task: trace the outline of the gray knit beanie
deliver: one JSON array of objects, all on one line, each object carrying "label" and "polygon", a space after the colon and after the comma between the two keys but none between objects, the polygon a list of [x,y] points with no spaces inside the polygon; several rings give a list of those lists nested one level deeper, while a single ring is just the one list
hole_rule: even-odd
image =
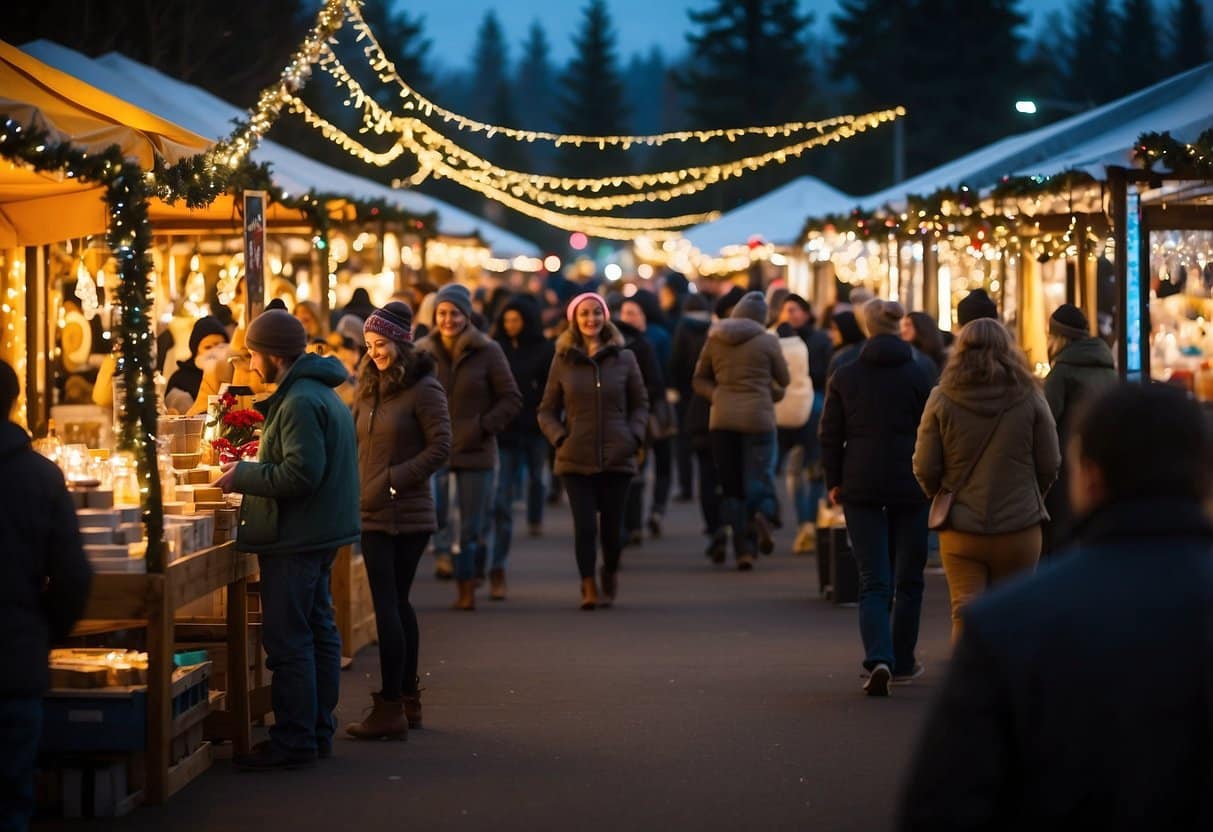
[{"label": "gray knit beanie", "polygon": [[869,337],[884,334],[898,334],[901,319],[905,316],[904,308],[897,302],[878,299],[873,299],[866,302],[862,308],[862,315],[863,325]]},{"label": "gray knit beanie", "polygon": [[768,308],[764,294],[758,291],[753,291],[745,294],[733,308],[730,314],[730,318],[749,318],[764,326],[767,320]]},{"label": "gray knit beanie", "polygon": [[470,293],[466,286],[456,283],[451,283],[442,287],[436,294],[436,304],[447,302],[456,306],[464,316],[470,320],[473,313]]},{"label": "gray knit beanie", "polygon": [[290,313],[283,309],[269,309],[257,316],[248,327],[245,336],[245,345],[247,349],[269,355],[290,358],[296,357],[305,352],[308,339],[302,323]]}]

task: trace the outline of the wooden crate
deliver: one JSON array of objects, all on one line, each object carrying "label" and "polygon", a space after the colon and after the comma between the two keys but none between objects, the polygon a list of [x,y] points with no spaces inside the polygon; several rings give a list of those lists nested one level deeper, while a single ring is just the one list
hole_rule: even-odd
[{"label": "wooden crate", "polygon": [[338,629],[341,636],[344,656],[353,656],[377,639],[373,603],[364,560],[361,554],[355,554],[351,545],[339,549],[332,571],[332,591]]}]

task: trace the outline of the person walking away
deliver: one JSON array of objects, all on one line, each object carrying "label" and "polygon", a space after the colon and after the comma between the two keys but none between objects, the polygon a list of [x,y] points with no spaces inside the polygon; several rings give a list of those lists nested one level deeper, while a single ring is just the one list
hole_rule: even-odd
[{"label": "person walking away", "polygon": [[1061,464],[1056,427],[1038,382],[1005,326],[993,319],[976,319],[962,328],[938,387],[931,394],[919,427],[913,462],[915,475],[927,495],[949,494],[952,504],[946,518],[937,518],[940,531],[940,551],[951,598],[953,642],[961,636],[963,608],[990,585],[1035,568],[1041,552],[1041,523],[1047,519],[1044,497],[1057,476]]},{"label": "person walking away", "polygon": [[[1103,339],[1090,335],[1088,322],[1082,312],[1071,304],[1063,304],[1052,315],[1049,323],[1048,352],[1052,368],[1044,382],[1044,394],[1058,429],[1059,447],[1064,451],[1067,446],[1069,421],[1086,398],[1116,383],[1118,378],[1111,350]],[[1050,518],[1044,525],[1044,553],[1051,555],[1061,549],[1068,540],[1073,524],[1067,488],[1051,488],[1044,502]],[[1066,462],[1064,457],[1058,481],[1066,483]]]},{"label": "person walking away", "polygon": [[[465,286],[451,283],[438,290],[435,317],[435,331],[417,343],[417,349],[432,354],[436,362],[438,377],[446,392],[452,428],[452,444],[449,469],[454,478],[459,506],[459,555],[453,566],[458,589],[455,610],[474,611],[476,582],[484,577],[487,555],[485,521],[490,517],[494,470],[497,463],[497,435],[507,427],[522,409],[522,397],[500,346],[472,325],[471,297]],[[439,493],[436,500],[439,530],[435,541],[440,571],[451,562],[449,531],[439,539],[444,527],[449,524],[448,501]],[[442,481],[443,471],[438,472],[435,480]]]},{"label": "person walking away", "polygon": [[452,434],[445,392],[435,376],[435,362],[430,354],[417,351],[412,342],[412,310],[406,303],[392,302],[368,316],[364,327],[368,358],[361,370],[353,414],[357,435],[363,553],[375,612],[381,675],[380,691],[372,693],[372,710],[362,721],[345,726],[347,734],[360,739],[406,739],[408,730],[422,725],[418,667],[420,635],[416,613],[410,602],[411,587],[430,536],[437,527],[430,477],[448,462]]},{"label": "person walking away", "polygon": [[[647,446],[650,453],[644,456],[653,460],[653,500],[650,504],[648,526],[650,535],[660,538],[670,500],[670,488],[673,471],[673,437],[667,433],[676,428],[676,418],[666,394],[673,340],[662,322],[661,309],[654,293],[643,289],[622,301],[619,318],[653,346],[653,357],[656,362],[656,370],[651,370],[645,378],[661,376],[660,387],[655,383],[649,387],[649,436]],[[628,517],[644,518],[644,465],[633,485],[631,500],[639,501],[637,506],[628,511]],[[632,343],[625,326],[622,330],[625,343]],[[644,376],[645,368],[642,363],[640,370]]]},{"label": "person walking away", "polygon": [[863,665],[869,676],[863,687],[869,696],[887,696],[893,680],[909,680],[922,672],[915,658],[924,586],[923,572],[927,556],[927,503],[911,468],[916,433],[931,387],[927,373],[914,359],[911,347],[899,338],[898,329],[905,310],[897,303],[873,298],[861,309],[868,336],[856,360],[837,370],[829,382],[820,431],[824,467],[830,502],[843,507],[860,578],[859,606],[860,628],[865,654]]},{"label": "person walking away", "polygon": [[957,304],[956,317],[958,327],[962,328],[974,320],[986,319],[999,320],[998,308],[995,302],[983,288],[978,288],[971,291]]},{"label": "person walking away", "polygon": [[35,770],[43,723],[43,697],[50,684],[47,656],[51,645],[66,638],[85,609],[92,572],[84,553],[75,511],[60,468],[33,450],[28,433],[10,419],[21,391],[17,375],[9,364],[0,360],[0,495],[0,622],[0,644],[9,667],[0,683],[0,804],[0,830],[27,830],[35,807]]},{"label": "person walking away", "polygon": [[777,338],[764,328],[768,310],[762,292],[749,292],[733,308],[728,319],[713,325],[696,367],[693,382],[696,393],[710,401],[710,440],[722,493],[721,510],[723,522],[731,529],[737,568],[745,572],[753,568],[756,549],[768,554],[773,548],[771,525],[776,508],[773,482],[770,475],[775,448],[775,402],[782,398],[791,378]]},{"label": "person walking away", "polygon": [[[620,317],[612,317],[612,323],[623,338],[624,348],[635,356],[642,375],[650,411],[654,404],[664,397],[664,375],[652,344],[643,331],[622,318],[624,304],[621,297],[617,305]],[[650,426],[646,426],[645,438],[635,475],[628,489],[623,516],[625,545],[637,546],[643,544],[645,471],[650,458],[653,438]],[[606,298],[608,309],[612,309],[612,298]]]},{"label": "person walking away", "polygon": [[[816,516],[819,501],[824,493],[824,484],[820,477],[820,445],[817,436],[821,410],[824,404],[824,379],[832,346],[828,336],[812,327],[812,310],[808,302],[795,293],[786,295],[778,314],[774,330],[789,362],[792,385],[784,399],[776,407],[782,464],[785,468],[787,489],[792,499],[798,527],[793,549],[797,553],[807,553],[815,550]],[[792,405],[803,406],[807,401],[807,416],[799,427],[791,426],[801,415]],[[793,356],[798,363],[803,357],[803,373],[808,379],[807,384],[800,378],[801,370],[792,367]],[[819,391],[814,384],[814,360],[822,386]],[[791,339],[796,339],[804,346],[803,356]]]},{"label": "person walking away", "polygon": [[1193,830],[1213,828],[1213,640],[1213,530],[1208,517],[1213,446],[1205,413],[1181,391],[1166,386],[1130,384],[1094,393],[1071,426],[1067,465],[1072,504],[1077,522],[1072,550],[1050,567],[989,593],[964,610],[964,628],[941,688],[933,701],[907,774],[897,825],[903,832],[1005,829]]},{"label": "person walking away", "polygon": [[543,394],[554,353],[554,344],[543,335],[538,304],[529,295],[516,295],[505,304],[497,322],[496,341],[503,351],[522,398],[522,409],[497,439],[499,465],[494,507],[494,545],[490,575],[491,599],[506,600],[506,569],[513,531],[513,504],[526,472],[526,513],[529,532],[532,537],[541,536],[545,495],[544,478],[548,463],[548,446],[538,425],[537,410]]},{"label": "person walking away", "polygon": [[653,490],[647,526],[653,537],[661,537],[668,508],[673,477],[674,441],[677,428],[677,418],[670,400],[673,386],[669,380],[669,370],[672,351],[672,333],[657,295],[645,289],[641,289],[624,301],[621,311],[626,321],[641,330],[652,345],[665,388],[659,398],[650,397],[651,426],[658,428],[651,438],[654,477]]},{"label": "person walking away", "polygon": [[[606,303],[595,293],[585,293],[571,300],[567,312],[571,326],[557,341],[556,352],[538,414],[539,426],[556,450],[555,473],[562,478],[573,514],[575,551],[581,582],[581,610],[613,605],[617,592],[617,575],[622,548],[623,506],[629,484],[637,469],[637,457],[643,446],[648,419],[648,396],[635,354],[625,349],[618,329],[609,321]],[[598,536],[602,544],[601,594],[595,578]]]},{"label": "person walking away", "polygon": [[307,338],[301,322],[284,310],[268,310],[257,317],[247,328],[245,342],[250,354],[250,369],[266,385],[277,384],[275,392],[254,406],[264,415],[258,461],[229,464],[216,484],[225,493],[243,494],[236,545],[240,551],[257,553],[260,572],[263,644],[271,672],[274,719],[269,742],[234,760],[239,767],[254,770],[304,767],[332,754],[335,709],[338,701],[341,648],[330,590],[331,569],[338,549],[360,539],[357,451],[353,418],[333,389],[346,381],[346,370],[338,359],[305,353]]},{"label": "person walking away", "polygon": [[866,339],[855,312],[849,308],[834,311],[830,319],[830,335],[834,344],[834,350],[827,368],[827,384],[838,369],[858,359]]},{"label": "person walking away", "polygon": [[671,359],[671,381],[678,393],[677,411],[680,427],[678,453],[693,457],[698,474],[697,489],[704,532],[710,540],[705,555],[715,562],[722,563],[727,555],[727,532],[721,524],[718,484],[709,439],[710,401],[695,393],[693,387],[694,370],[706,341],[711,322],[711,302],[706,296],[696,293],[686,297],[682,318],[675,335]]},{"label": "person walking away", "polygon": [[911,312],[901,319],[900,336],[916,350],[916,359],[920,361],[931,377],[933,384],[937,383],[946,361],[946,353],[942,336],[934,318],[922,312]]}]

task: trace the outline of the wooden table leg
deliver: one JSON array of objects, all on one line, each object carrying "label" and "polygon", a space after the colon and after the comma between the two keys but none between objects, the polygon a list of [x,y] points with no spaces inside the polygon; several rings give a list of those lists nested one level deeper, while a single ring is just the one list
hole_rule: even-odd
[{"label": "wooden table leg", "polygon": [[353,632],[351,562],[353,549],[350,544],[338,549],[331,572],[331,594],[333,599],[335,618],[343,646],[343,656],[352,642]]},{"label": "wooden table leg", "polygon": [[248,622],[247,583],[242,579],[227,585],[227,635],[228,639],[227,698],[228,709],[232,722],[232,739],[236,754],[247,754],[251,749],[251,723],[249,685]]},{"label": "wooden table leg", "polygon": [[147,752],[146,756],[147,794],[149,803],[160,804],[168,798],[167,776],[171,753],[173,652],[174,648],[174,616],[169,604],[168,583],[166,575],[148,575],[147,648],[148,655],[147,716]]}]

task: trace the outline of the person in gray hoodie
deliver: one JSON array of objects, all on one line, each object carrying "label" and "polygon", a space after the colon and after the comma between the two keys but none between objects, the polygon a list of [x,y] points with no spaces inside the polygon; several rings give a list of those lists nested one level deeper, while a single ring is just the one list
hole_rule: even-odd
[{"label": "person in gray hoodie", "polygon": [[775,406],[790,383],[790,374],[777,337],[765,329],[768,311],[762,292],[749,292],[733,308],[729,318],[713,325],[693,376],[694,391],[712,403],[709,417],[710,439],[722,491],[721,511],[723,523],[731,528],[738,570],[753,569],[755,550],[773,551],[772,524],[776,510],[772,471],[776,430]]}]

